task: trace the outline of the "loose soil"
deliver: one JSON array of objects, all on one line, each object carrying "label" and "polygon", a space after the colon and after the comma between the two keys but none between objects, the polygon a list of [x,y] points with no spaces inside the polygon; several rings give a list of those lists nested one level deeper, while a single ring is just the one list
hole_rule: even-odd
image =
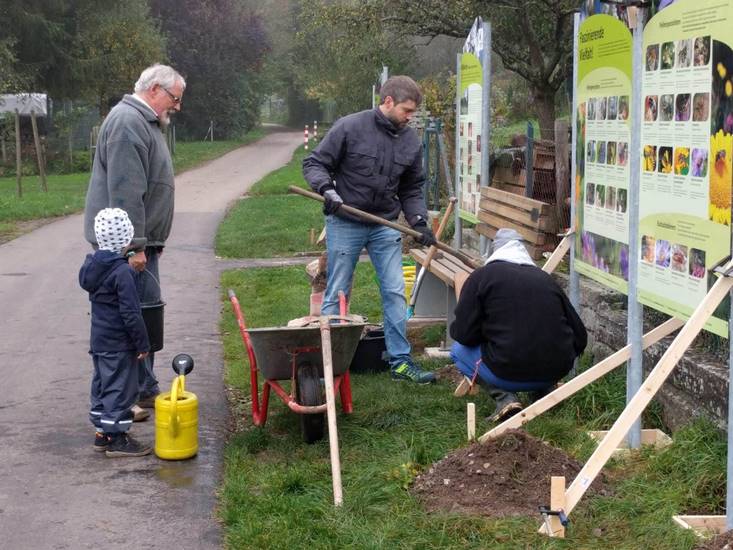
[{"label": "loose soil", "polygon": [[733,550],[733,531],[727,531],[708,540],[704,543],[696,547],[695,550]]},{"label": "loose soil", "polygon": [[456,367],[452,362],[451,364],[439,368],[434,371],[437,379],[447,381],[449,384],[456,385],[463,379],[463,375]]},{"label": "loose soil", "polygon": [[[569,485],[583,466],[563,451],[553,447],[519,430],[511,430],[485,444],[477,443],[454,452],[435,464],[425,473],[417,477],[411,489],[429,512],[440,511],[492,517],[533,516],[539,517],[538,506],[550,504],[550,476],[565,476]],[[589,494],[607,495],[611,493],[602,473],[590,487]]]}]

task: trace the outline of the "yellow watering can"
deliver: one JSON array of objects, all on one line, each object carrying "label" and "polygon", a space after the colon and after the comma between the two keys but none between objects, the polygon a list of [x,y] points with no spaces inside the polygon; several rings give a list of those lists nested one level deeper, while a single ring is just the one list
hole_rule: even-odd
[{"label": "yellow watering can", "polygon": [[174,370],[178,375],[174,380],[170,392],[160,393],[155,399],[155,453],[159,458],[169,460],[180,460],[190,458],[196,455],[198,448],[198,401],[195,394],[185,391],[185,375],[192,371],[194,364],[193,358],[186,354],[179,354],[173,360],[172,365]]}]

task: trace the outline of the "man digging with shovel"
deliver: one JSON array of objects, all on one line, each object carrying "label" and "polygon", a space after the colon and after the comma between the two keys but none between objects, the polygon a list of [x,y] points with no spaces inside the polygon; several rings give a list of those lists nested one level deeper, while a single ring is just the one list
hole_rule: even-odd
[{"label": "man digging with shovel", "polygon": [[435,237],[427,225],[427,213],[423,196],[424,175],[420,141],[414,129],[407,126],[422,99],[420,88],[410,77],[394,76],[381,87],[381,104],[375,109],[351,114],[337,121],[318,146],[303,162],[303,175],[308,184],[325,199],[326,238],[328,254],[327,285],[321,310],[322,315],[337,315],[339,311],[338,292],[342,291],[348,296],[351,288],[354,270],[362,249],[366,247],[378,277],[383,307],[385,342],[393,380],[404,380],[425,384],[435,381],[435,374],[421,369],[411,358],[411,348],[406,336],[406,306],[402,265],[402,241],[400,232],[392,228],[364,221],[347,213],[341,206],[351,206],[389,221],[396,220],[402,210],[410,226],[420,233],[419,242],[427,247],[435,243]]}]

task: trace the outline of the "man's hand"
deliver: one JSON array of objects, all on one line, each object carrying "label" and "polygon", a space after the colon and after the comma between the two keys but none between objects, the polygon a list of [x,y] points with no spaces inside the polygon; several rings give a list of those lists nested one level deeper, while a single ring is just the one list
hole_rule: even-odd
[{"label": "man's hand", "polygon": [[343,204],[343,200],[340,196],[335,189],[328,189],[322,194],[325,200],[324,207],[324,212],[330,215],[334,214]]},{"label": "man's hand", "polygon": [[144,251],[138,251],[133,255],[128,258],[128,262],[131,267],[137,272],[141,272],[145,270],[147,260]]},{"label": "man's hand", "polygon": [[137,360],[142,360],[149,356],[149,352],[139,352],[137,356]]},{"label": "man's hand", "polygon": [[416,237],[416,241],[425,246],[431,246],[436,245],[437,241],[432,231],[428,227],[425,221],[420,221],[412,228],[420,233],[420,237]]}]

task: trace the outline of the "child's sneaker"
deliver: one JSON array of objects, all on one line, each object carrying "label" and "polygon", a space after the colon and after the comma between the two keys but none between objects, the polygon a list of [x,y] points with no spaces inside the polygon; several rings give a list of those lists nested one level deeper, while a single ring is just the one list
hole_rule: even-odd
[{"label": "child's sneaker", "polygon": [[98,452],[102,452],[107,450],[109,444],[108,437],[104,433],[100,432],[96,432],[93,447],[94,451]]},{"label": "child's sneaker", "polygon": [[138,457],[147,455],[152,452],[152,446],[142,444],[125,433],[120,433],[110,438],[108,446],[106,450],[106,456],[111,458],[118,457]]}]

